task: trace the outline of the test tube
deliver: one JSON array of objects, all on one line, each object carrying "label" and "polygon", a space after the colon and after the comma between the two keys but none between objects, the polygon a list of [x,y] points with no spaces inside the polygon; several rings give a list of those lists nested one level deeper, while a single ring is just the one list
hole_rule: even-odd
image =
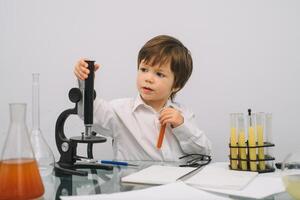
[{"label": "test tube", "polygon": [[[257,156],[256,155],[256,141],[255,134],[256,130],[255,129],[255,122],[256,114],[253,113],[253,114],[248,115],[248,140],[249,152],[248,152],[250,160],[253,160],[251,161],[250,162],[250,170],[253,171],[257,171],[257,167],[256,160]],[[254,160],[256,161],[253,161]]]},{"label": "test tube", "polygon": [[[265,118],[265,113],[261,112],[260,112],[256,114],[256,122],[257,140],[257,145],[259,146],[263,146],[264,144],[265,136],[264,138]],[[264,162],[265,156],[264,151],[264,147],[258,147],[258,159],[261,160],[257,163],[259,163],[259,170],[265,170],[265,160]]]},{"label": "test tube", "polygon": [[[238,162],[237,158],[238,158],[237,137],[237,113],[231,113],[230,116],[230,147],[231,145],[230,152],[230,158],[231,156],[230,163],[231,169],[238,169]],[[232,160],[233,159],[235,160]]]},{"label": "test tube", "polygon": [[239,159],[244,159],[239,161],[239,168],[242,170],[247,170],[246,151],[245,133],[244,117],[242,112],[237,114],[238,122],[237,126],[238,128],[238,144],[239,148],[238,149]]},{"label": "test tube", "polygon": [[[272,113],[266,113],[265,116],[265,128],[264,126],[265,135],[266,139],[265,140],[266,143],[272,143],[273,145],[273,141],[272,124]],[[273,157],[274,156],[273,152],[273,148],[266,148],[266,155],[271,156],[269,157]],[[270,168],[274,168],[274,161],[272,160],[267,162],[267,166]]]}]

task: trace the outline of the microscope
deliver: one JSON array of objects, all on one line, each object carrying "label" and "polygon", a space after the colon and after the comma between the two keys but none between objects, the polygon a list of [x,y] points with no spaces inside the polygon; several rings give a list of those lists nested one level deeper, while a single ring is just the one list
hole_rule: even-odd
[{"label": "microscope", "polygon": [[[60,155],[59,161],[55,163],[55,176],[72,175],[87,176],[88,172],[81,170],[75,170],[78,169],[91,169],[95,172],[96,169],[112,170],[114,168],[112,166],[104,165],[94,162],[84,162],[84,160],[89,160],[93,159],[93,143],[102,143],[106,142],[106,137],[96,136],[97,132],[92,131],[93,121],[93,103],[96,96],[96,92],[94,90],[94,65],[95,61],[84,61],[88,64],[88,68],[90,72],[87,79],[84,82],[84,87],[81,91],[79,88],[72,88],[69,92],[69,98],[71,102],[75,103],[75,107],[64,111],[60,114],[56,122],[55,133],[56,144]],[[83,111],[85,131],[83,132],[81,136],[77,136],[69,138],[65,137],[64,128],[66,120],[70,115],[78,115],[78,105],[82,99],[83,103]],[[77,144],[87,144],[87,157],[79,156],[77,154]]]}]

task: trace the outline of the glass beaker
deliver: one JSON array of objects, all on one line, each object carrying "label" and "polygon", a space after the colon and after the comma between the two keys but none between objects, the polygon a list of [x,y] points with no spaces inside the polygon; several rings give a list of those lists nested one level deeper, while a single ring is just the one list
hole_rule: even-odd
[{"label": "glass beaker", "polygon": [[294,199],[299,200],[300,198],[300,189],[299,191],[300,183],[300,150],[296,151],[287,155],[282,164],[282,180],[286,189],[286,190],[293,198]]},{"label": "glass beaker", "polygon": [[33,199],[40,197],[44,194],[44,188],[39,172],[36,160],[35,160],[28,134],[28,130],[25,122],[26,110],[26,104],[20,103],[10,104],[10,123],[8,132],[1,155],[0,166],[0,200],[5,199],[5,200],[12,199],[16,200]]},{"label": "glass beaker", "polygon": [[54,167],[54,163],[55,161],[54,156],[49,146],[45,140],[41,131],[40,126],[40,118],[39,97],[39,74],[37,73],[33,73],[32,76],[32,96],[32,112],[32,125],[31,138],[31,142],[37,163],[38,163],[40,173],[42,177],[46,176],[52,173]]}]

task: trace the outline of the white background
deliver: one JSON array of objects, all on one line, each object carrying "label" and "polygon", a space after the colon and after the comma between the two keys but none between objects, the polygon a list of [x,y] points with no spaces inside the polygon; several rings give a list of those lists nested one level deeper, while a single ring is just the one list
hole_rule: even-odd
[{"label": "white background", "polygon": [[[293,0],[213,1],[187,0],[183,1],[169,0],[153,0],[149,1],[135,0],[118,1],[114,0],[64,0],[41,1],[37,0],[18,1],[14,0],[0,0],[0,121],[0,147],[2,148],[5,135],[9,125],[9,102],[28,102],[27,120],[29,129],[31,125],[31,72],[40,72],[41,128],[45,137],[58,159],[58,152],[55,144],[54,133],[56,119],[63,110],[73,107],[67,96],[69,89],[77,85],[72,71],[75,63],[80,57],[92,58],[102,65],[102,69],[97,72],[95,85],[98,95],[108,100],[121,97],[135,97],[137,93],[135,83],[138,51],[147,40],[159,34],[168,34],[178,38],[191,50],[194,61],[194,70],[191,78],[176,100],[186,105],[194,110],[200,128],[204,130],[213,143],[213,160],[218,161],[228,161],[229,113],[236,112],[246,112],[249,107],[256,111],[273,112],[273,128],[275,157],[280,161],[289,152],[299,149],[300,137],[299,133],[300,111],[300,81],[299,77],[300,57],[300,1]],[[83,130],[83,123],[76,117],[72,117],[66,122],[66,136],[78,136]],[[95,154],[97,158],[112,158],[111,143],[97,145]]]}]

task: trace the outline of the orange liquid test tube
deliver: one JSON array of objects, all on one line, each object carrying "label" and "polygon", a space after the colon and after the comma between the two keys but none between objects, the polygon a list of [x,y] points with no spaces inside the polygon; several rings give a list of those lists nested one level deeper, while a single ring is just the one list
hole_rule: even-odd
[{"label": "orange liquid test tube", "polygon": [[161,149],[159,148],[161,148],[164,137],[166,126],[166,124],[165,124],[161,126],[158,140],[157,144],[157,148]]}]

